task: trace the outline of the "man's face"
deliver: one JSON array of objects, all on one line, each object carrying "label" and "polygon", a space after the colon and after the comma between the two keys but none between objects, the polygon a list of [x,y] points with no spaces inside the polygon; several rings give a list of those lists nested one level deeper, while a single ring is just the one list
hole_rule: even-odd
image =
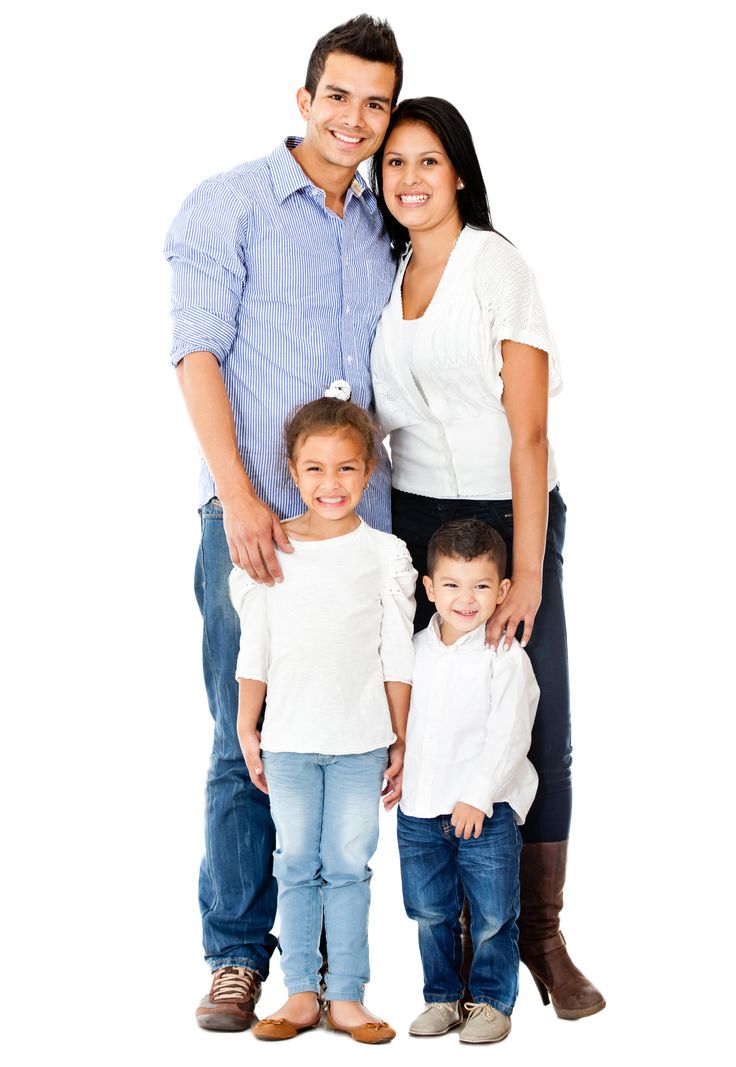
[{"label": "man's face", "polygon": [[303,146],[320,157],[322,161],[354,172],[359,163],[373,155],[383,140],[389,121],[395,84],[395,71],[393,65],[364,60],[348,54],[336,52],[328,55],[323,73],[312,98],[305,88],[298,90],[297,99],[302,117],[308,122]]}]

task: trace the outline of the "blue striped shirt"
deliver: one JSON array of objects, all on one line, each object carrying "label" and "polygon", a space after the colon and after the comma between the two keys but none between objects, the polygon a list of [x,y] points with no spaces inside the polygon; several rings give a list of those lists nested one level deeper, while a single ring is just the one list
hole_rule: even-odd
[{"label": "blue striped shirt", "polygon": [[[333,380],[344,379],[351,384],[353,401],[372,408],[370,351],[376,327],[391,290],[395,269],[374,196],[357,173],[346,194],[343,219],[325,207],[325,193],[311,182],[288,150],[301,140],[289,138],[268,155],[202,182],[184,203],[167,236],[165,254],[173,269],[172,313],[174,326],[172,361],[175,365],[191,351],[209,351],[217,358],[232,407],[241,459],[258,495],[283,519],[305,510],[289,476],[281,436],[285,417],[294,407],[320,396]],[[390,480],[387,461],[379,462],[358,511],[371,526],[390,531]],[[200,504],[217,494],[211,474],[204,463],[200,481]]]}]

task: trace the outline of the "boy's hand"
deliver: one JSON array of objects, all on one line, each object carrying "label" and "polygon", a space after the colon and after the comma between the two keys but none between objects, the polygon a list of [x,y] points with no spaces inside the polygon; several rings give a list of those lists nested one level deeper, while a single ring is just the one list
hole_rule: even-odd
[{"label": "boy's hand", "polygon": [[261,757],[260,734],[257,730],[251,733],[239,734],[240,744],[251,781],[259,790],[267,794],[268,789]]},{"label": "boy's hand", "polygon": [[462,802],[458,802],[454,807],[451,817],[451,823],[455,828],[455,837],[463,837],[466,841],[472,836],[478,839],[482,830],[485,814],[482,810]]},{"label": "boy's hand", "polygon": [[386,811],[390,811],[399,801],[402,795],[403,767],[405,748],[404,741],[397,741],[389,747],[389,764],[385,772],[386,783],[382,792],[383,804]]}]

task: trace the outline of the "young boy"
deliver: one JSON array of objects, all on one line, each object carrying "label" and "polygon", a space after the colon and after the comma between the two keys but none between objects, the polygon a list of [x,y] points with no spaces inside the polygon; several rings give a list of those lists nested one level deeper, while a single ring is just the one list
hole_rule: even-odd
[{"label": "young boy", "polygon": [[447,1032],[462,1022],[460,1001],[463,991],[460,914],[464,896],[469,902],[474,955],[469,984],[472,1001],[459,1040],[480,1044],[504,1039],[511,1028],[510,1016],[518,991],[519,830],[535,796],[538,776],[527,758],[539,693],[529,659],[515,639],[511,648],[493,651],[485,646],[485,624],[508,593],[505,544],[499,534],[477,518],[449,522],[434,533],[429,545],[425,590],[437,609],[427,629],[414,636],[415,660],[402,795],[398,816],[398,838],[406,913],[419,922],[419,948],[423,962],[425,1010],[410,1024],[410,1034],[430,1037]]}]

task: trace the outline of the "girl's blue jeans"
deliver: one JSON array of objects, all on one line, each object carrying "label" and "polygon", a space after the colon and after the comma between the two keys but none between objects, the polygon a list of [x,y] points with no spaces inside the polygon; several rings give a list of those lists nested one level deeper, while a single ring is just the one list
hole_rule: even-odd
[{"label": "girl's blue jeans", "polygon": [[324,915],[329,970],[326,979],[326,999],[362,1001],[365,983],[369,980],[368,925],[371,869],[368,864],[377,846],[379,799],[388,758],[386,747],[361,754],[337,755],[264,751],[262,755],[277,838],[273,867],[277,881],[280,925],[281,964],[288,993],[319,992],[319,972],[322,962],[319,944]]},{"label": "girl's blue jeans", "polygon": [[472,1002],[489,1004],[504,1014],[511,1015],[518,991],[519,956],[517,919],[519,914],[519,862],[521,838],[512,808],[506,803],[494,805],[492,818],[485,818],[479,838],[457,838],[449,814],[430,818],[407,817],[399,808],[397,825],[404,903],[408,916],[418,922],[419,943],[424,975],[424,998],[427,1003],[453,1002],[462,998],[464,990],[460,917],[464,896],[469,900],[473,954],[469,985]]}]

